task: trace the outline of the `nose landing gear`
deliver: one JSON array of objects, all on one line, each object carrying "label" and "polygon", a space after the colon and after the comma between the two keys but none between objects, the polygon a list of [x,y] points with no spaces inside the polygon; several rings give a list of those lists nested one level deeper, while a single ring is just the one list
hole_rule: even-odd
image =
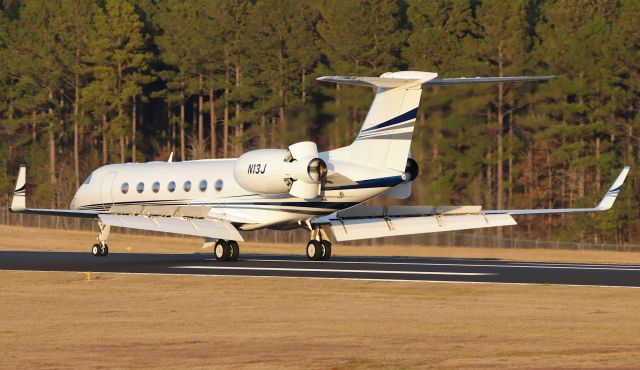
[{"label": "nose landing gear", "polygon": [[100,230],[97,238],[98,242],[93,245],[91,251],[93,256],[99,256],[106,257],[109,253],[109,249],[106,243],[107,238],[108,239],[110,232],[110,226],[105,225],[99,220],[98,225]]}]

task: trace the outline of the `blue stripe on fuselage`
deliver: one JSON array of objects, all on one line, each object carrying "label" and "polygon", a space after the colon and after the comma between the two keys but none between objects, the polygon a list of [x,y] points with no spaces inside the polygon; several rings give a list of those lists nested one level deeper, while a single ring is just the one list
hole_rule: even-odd
[{"label": "blue stripe on fuselage", "polygon": [[340,186],[330,187],[328,186],[323,189],[327,190],[333,190],[354,189],[369,188],[388,187],[392,187],[400,184],[403,180],[401,176],[392,176],[388,177],[372,179],[357,181],[357,184]]}]

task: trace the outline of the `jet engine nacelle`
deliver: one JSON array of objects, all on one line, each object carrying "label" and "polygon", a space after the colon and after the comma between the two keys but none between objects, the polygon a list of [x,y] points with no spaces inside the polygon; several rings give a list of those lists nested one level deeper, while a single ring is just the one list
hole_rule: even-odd
[{"label": "jet engine nacelle", "polygon": [[322,180],[326,177],[327,167],[324,161],[318,157],[317,146],[312,142],[301,142],[290,146],[289,149],[261,149],[248,152],[239,157],[234,168],[234,175],[238,184],[246,190],[261,194],[278,194],[287,193],[300,198],[309,199],[317,197],[320,193]]}]

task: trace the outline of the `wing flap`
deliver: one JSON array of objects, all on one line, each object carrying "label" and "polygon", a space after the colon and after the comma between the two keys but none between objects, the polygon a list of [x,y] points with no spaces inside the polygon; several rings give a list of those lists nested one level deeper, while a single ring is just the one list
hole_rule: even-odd
[{"label": "wing flap", "polygon": [[406,235],[472,229],[515,225],[516,221],[508,214],[485,215],[477,214],[450,214],[448,215],[438,215],[414,217],[402,217],[339,219],[330,220],[330,229],[336,241],[344,241]]},{"label": "wing flap", "polygon": [[242,237],[236,228],[228,222],[209,219],[196,219],[169,217],[160,217],[137,215],[101,214],[97,216],[106,225],[119,227],[153,231],[197,236],[215,239],[221,239],[243,241]]}]

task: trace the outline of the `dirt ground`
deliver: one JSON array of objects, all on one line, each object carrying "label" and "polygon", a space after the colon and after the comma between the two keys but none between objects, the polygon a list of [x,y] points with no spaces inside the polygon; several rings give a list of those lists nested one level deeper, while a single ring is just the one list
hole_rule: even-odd
[{"label": "dirt ground", "polygon": [[[14,272],[0,271],[0,368],[310,368],[314,369],[389,368],[636,368],[640,362],[640,289],[617,288],[352,281],[274,278],[220,277],[92,274],[90,280],[82,273]],[[23,250],[40,243],[44,249],[87,251],[91,234],[58,232],[34,229],[0,227],[0,250]],[[113,235],[112,251],[157,252],[198,252],[197,239],[136,237]],[[270,253],[279,248],[255,246]],[[287,246],[287,254],[299,251]]]}]

